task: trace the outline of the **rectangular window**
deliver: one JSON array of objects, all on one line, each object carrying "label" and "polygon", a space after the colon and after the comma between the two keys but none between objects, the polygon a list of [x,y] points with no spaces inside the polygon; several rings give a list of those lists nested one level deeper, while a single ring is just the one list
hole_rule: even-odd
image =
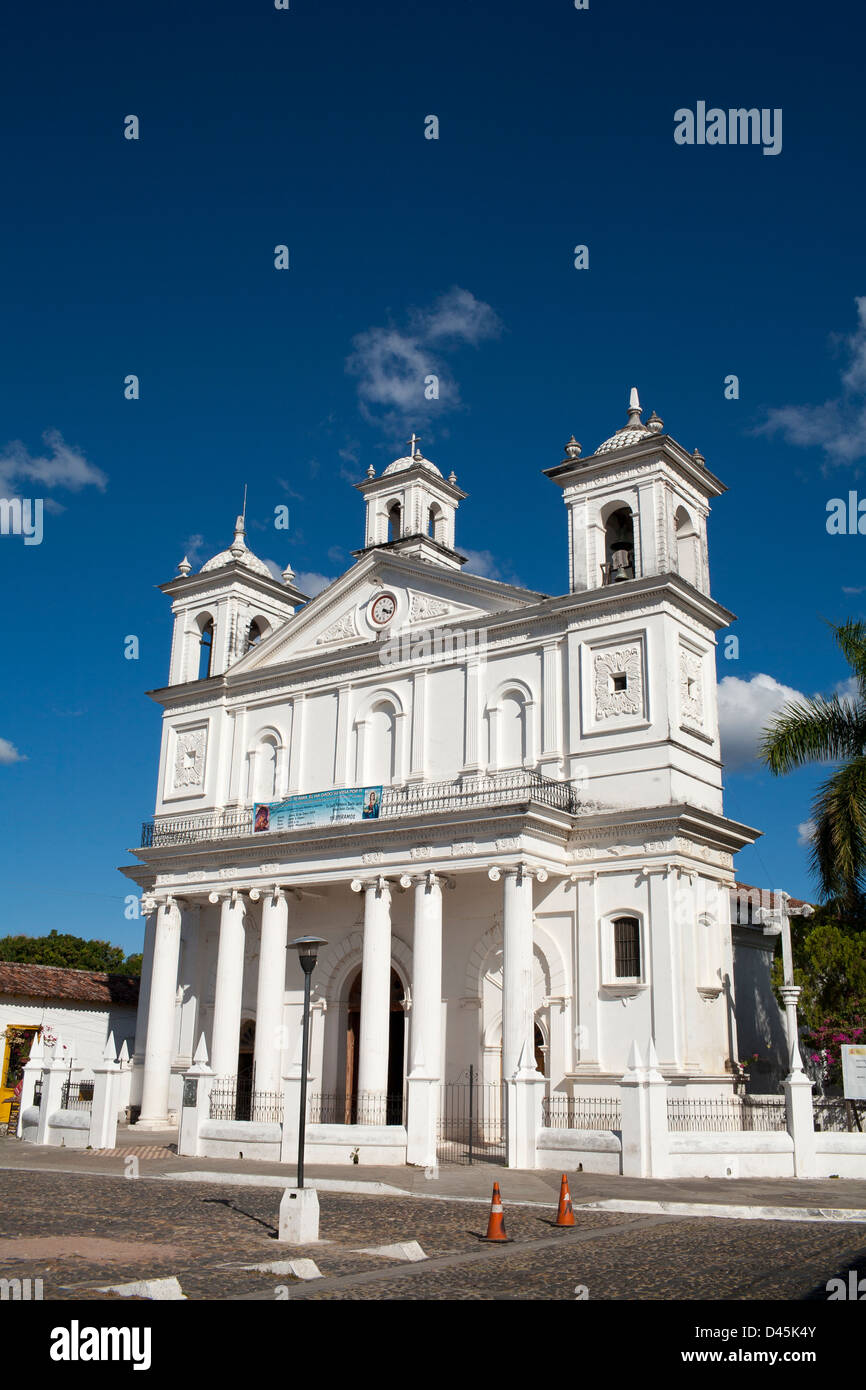
[{"label": "rectangular window", "polygon": [[638,919],[624,917],[614,920],[614,946],[615,974],[617,978],[638,978],[641,972],[640,965],[640,931]]}]

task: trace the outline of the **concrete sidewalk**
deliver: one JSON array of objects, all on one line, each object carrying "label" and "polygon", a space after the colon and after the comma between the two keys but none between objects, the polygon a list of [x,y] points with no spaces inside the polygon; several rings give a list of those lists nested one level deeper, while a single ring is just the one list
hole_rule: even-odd
[{"label": "concrete sidewalk", "polygon": [[[568,1172],[574,1207],[616,1203],[612,1210],[651,1210],[641,1204],[663,1203],[666,1210],[679,1210],[681,1203],[705,1209],[707,1215],[777,1216],[783,1208],[790,1219],[832,1220],[837,1212],[842,1219],[866,1221],[866,1180],[699,1179],[644,1180],[617,1176]],[[206,1181],[255,1186],[292,1186],[295,1166],[245,1160],[178,1157],[169,1147],[177,1142],[171,1130],[152,1133],[119,1129],[116,1149],[104,1152],[35,1146],[10,1138],[0,1139],[0,1169],[125,1176],[125,1156],[136,1155],[140,1179]],[[386,1166],[306,1166],[306,1181],[324,1190],[484,1202],[489,1203],[493,1182],[498,1180],[505,1202],[556,1205],[562,1170],[516,1170],[485,1163],[441,1166],[429,1177],[423,1169]]]}]

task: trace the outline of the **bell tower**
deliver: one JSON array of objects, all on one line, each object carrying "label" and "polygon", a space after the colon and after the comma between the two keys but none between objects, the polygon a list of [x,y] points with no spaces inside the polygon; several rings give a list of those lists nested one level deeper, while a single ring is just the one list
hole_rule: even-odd
[{"label": "bell tower", "polygon": [[296,607],[307,599],[294,585],[294,573],[288,565],[282,574],[282,582],[274,577],[267,565],[249,550],[245,542],[245,517],[238,515],[232,545],[207,561],[196,575],[185,556],[178,566],[178,576],[159,588],[173,599],[174,626],[168,685],[176,685],[222,675],[262,639],[293,616]]},{"label": "bell tower", "polygon": [[458,505],[467,495],[456,484],[456,475],[452,472],[446,481],[436,465],[421,454],[418,436],[413,433],[408,443],[410,453],[389,464],[378,479],[371,464],[366,481],[355,485],[366,500],[365,550],[387,546],[402,553],[415,555],[431,563],[459,569],[466,561],[455,549],[455,518]]},{"label": "bell tower", "polygon": [[697,448],[690,454],[664,430],[663,421],[653,412],[644,424],[637,388],[631,389],[626,423],[586,458],[581,458],[581,447],[573,435],[565,447],[565,460],[544,472],[561,487],[568,513],[570,590],[576,592],[673,572],[707,596],[710,592],[706,523],[711,500],[727,490],[709,470]]}]

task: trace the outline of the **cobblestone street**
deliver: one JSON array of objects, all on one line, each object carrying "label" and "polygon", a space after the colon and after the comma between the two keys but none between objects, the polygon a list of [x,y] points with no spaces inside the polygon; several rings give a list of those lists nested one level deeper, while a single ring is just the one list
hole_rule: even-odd
[{"label": "cobblestone street", "polygon": [[[560,1232],[553,1225],[554,1208],[508,1203],[504,1181],[507,1231],[513,1243],[499,1247],[482,1244],[490,1202],[321,1192],[321,1240],[315,1247],[286,1247],[275,1240],[281,1189],[143,1177],[133,1181],[114,1175],[6,1170],[2,1175],[3,1213],[0,1234],[0,1276],[43,1279],[45,1300],[105,1299],[101,1286],[175,1276],[188,1298],[203,1300],[295,1298],[369,1300],[573,1300],[583,1291],[590,1300],[747,1300],[825,1298],[825,1281],[866,1257],[866,1227],[853,1223],[731,1220],[577,1210],[576,1228]],[[314,1259],[323,1277],[306,1283],[274,1271],[259,1272],[243,1268],[301,1257]],[[357,1252],[364,1247],[418,1241],[428,1259],[414,1264]]]}]

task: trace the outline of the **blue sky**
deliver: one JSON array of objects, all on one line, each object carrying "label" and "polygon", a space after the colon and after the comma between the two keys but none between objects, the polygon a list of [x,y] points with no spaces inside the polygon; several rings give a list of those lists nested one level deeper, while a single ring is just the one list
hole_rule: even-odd
[{"label": "blue sky", "polygon": [[[471,494],[458,515],[458,542],[479,569],[555,594],[567,588],[566,520],[559,490],[543,477],[573,430],[588,453],[624,421],[629,386],[730,486],[710,518],[712,592],[738,615],[739,660],[719,662],[730,727],[727,813],[766,832],[737,862],[742,879],[811,892],[799,831],[821,770],[777,781],[753,769],[749,740],[780,691],[831,691],[847,674],[823,620],[864,615],[864,537],[826,534],[826,501],[866,487],[866,327],[862,181],[861,12],[855,4],[727,4],[552,3],[326,4],[175,4],[18,7],[3,20],[0,167],[6,212],[0,226],[0,493],[46,498],[43,544],[0,535],[5,665],[0,701],[4,932],[67,930],[137,948],[141,925],[123,920],[124,880],[115,872],[153,807],[160,712],[142,693],[167,678],[170,606],[154,587],[172,576],[184,552],[200,562],[228,544],[246,482],[252,548],[318,583],[341,572],[363,539],[363,505],[351,484],[390,459],[414,426],[426,451]],[[707,106],[782,109],[783,149],[675,144],[674,111]],[[440,400],[410,404],[406,377],[426,367],[441,375]],[[290,504],[290,533],[273,531],[274,506]],[[126,374],[140,376],[140,400],[123,399]],[[290,270],[274,270],[275,245],[289,245]],[[125,635],[140,637],[140,660],[124,660]],[[576,244],[589,246],[589,270],[573,268]],[[139,116],[140,139],[124,139],[126,115]],[[739,376],[739,400],[725,400],[724,378]],[[439,116],[439,140],[424,139],[427,115]]]}]

